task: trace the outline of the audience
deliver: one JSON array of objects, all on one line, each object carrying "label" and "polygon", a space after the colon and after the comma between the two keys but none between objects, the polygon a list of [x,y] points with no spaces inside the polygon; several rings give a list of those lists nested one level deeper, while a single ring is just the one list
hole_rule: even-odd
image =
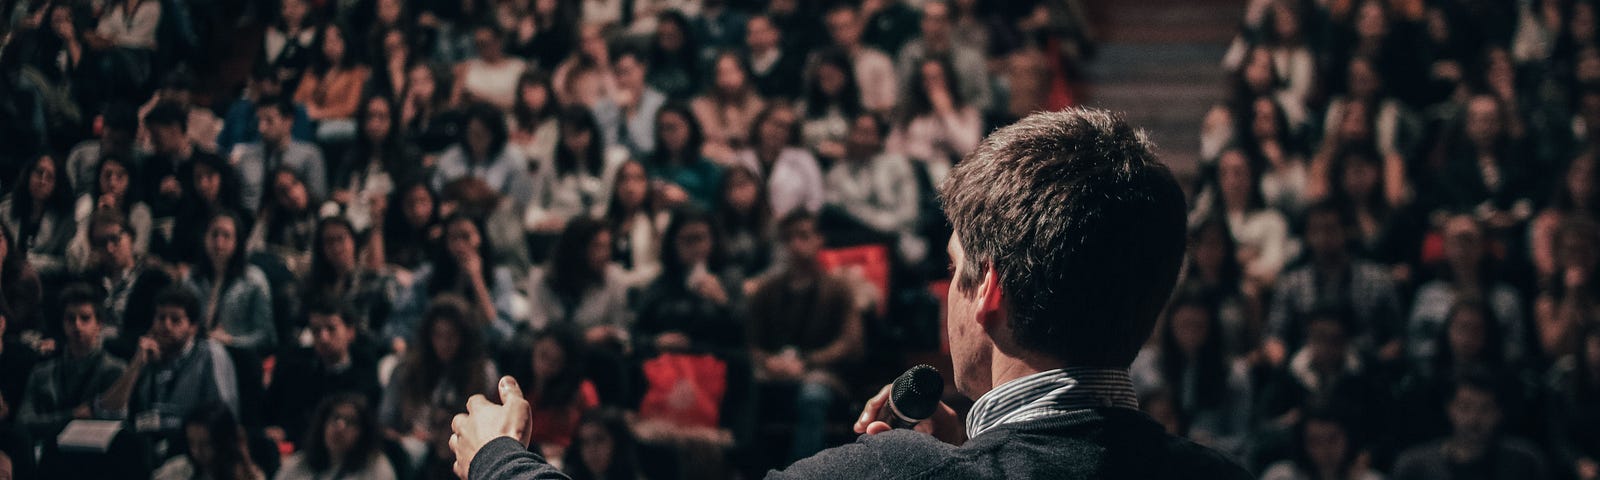
[{"label": "audience", "polygon": [[303,448],[286,459],[274,480],[312,480],[324,478],[333,478],[357,480],[392,480],[399,478],[390,462],[382,453],[380,430],[367,398],[359,395],[340,394],[327,396],[316,407]]}]

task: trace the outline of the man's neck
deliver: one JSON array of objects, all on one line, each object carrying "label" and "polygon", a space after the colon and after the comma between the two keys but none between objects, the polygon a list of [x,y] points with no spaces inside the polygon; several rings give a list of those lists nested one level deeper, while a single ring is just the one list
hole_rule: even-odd
[{"label": "man's neck", "polygon": [[286,137],[280,139],[272,140],[263,137],[263,145],[270,150],[277,151],[281,151],[287,148],[291,142],[290,138]]},{"label": "man's neck", "polygon": [[67,353],[70,358],[75,360],[87,358],[88,357],[99,351],[98,345],[77,345],[75,342],[68,344]]},{"label": "man's neck", "polygon": [[332,357],[322,357],[319,359],[323,362],[324,366],[331,370],[340,370],[347,367],[351,364],[351,357],[348,351],[344,351],[340,355]]}]

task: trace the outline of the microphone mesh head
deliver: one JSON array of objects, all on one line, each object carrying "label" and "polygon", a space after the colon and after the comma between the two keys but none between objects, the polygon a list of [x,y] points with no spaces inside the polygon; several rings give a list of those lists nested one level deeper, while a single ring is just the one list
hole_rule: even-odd
[{"label": "microphone mesh head", "polygon": [[893,385],[891,400],[896,409],[904,416],[915,419],[925,419],[930,417],[941,399],[944,386],[942,375],[933,367],[921,363],[909,369],[896,379]]}]

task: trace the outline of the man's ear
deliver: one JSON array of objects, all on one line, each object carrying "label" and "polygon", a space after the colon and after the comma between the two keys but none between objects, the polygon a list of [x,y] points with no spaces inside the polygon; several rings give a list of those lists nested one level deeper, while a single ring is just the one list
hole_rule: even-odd
[{"label": "man's ear", "polygon": [[978,303],[977,314],[977,321],[986,331],[991,333],[1003,323],[1003,294],[998,276],[991,263],[986,263],[982,280],[978,286],[977,299]]}]

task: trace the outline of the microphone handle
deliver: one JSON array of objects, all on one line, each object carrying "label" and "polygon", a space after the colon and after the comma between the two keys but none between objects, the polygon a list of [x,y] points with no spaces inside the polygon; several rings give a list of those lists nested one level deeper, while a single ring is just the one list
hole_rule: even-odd
[{"label": "microphone handle", "polygon": [[879,413],[878,418],[887,423],[891,428],[898,429],[911,429],[923,419],[911,419],[901,414],[895,406],[892,397],[881,409]]}]

